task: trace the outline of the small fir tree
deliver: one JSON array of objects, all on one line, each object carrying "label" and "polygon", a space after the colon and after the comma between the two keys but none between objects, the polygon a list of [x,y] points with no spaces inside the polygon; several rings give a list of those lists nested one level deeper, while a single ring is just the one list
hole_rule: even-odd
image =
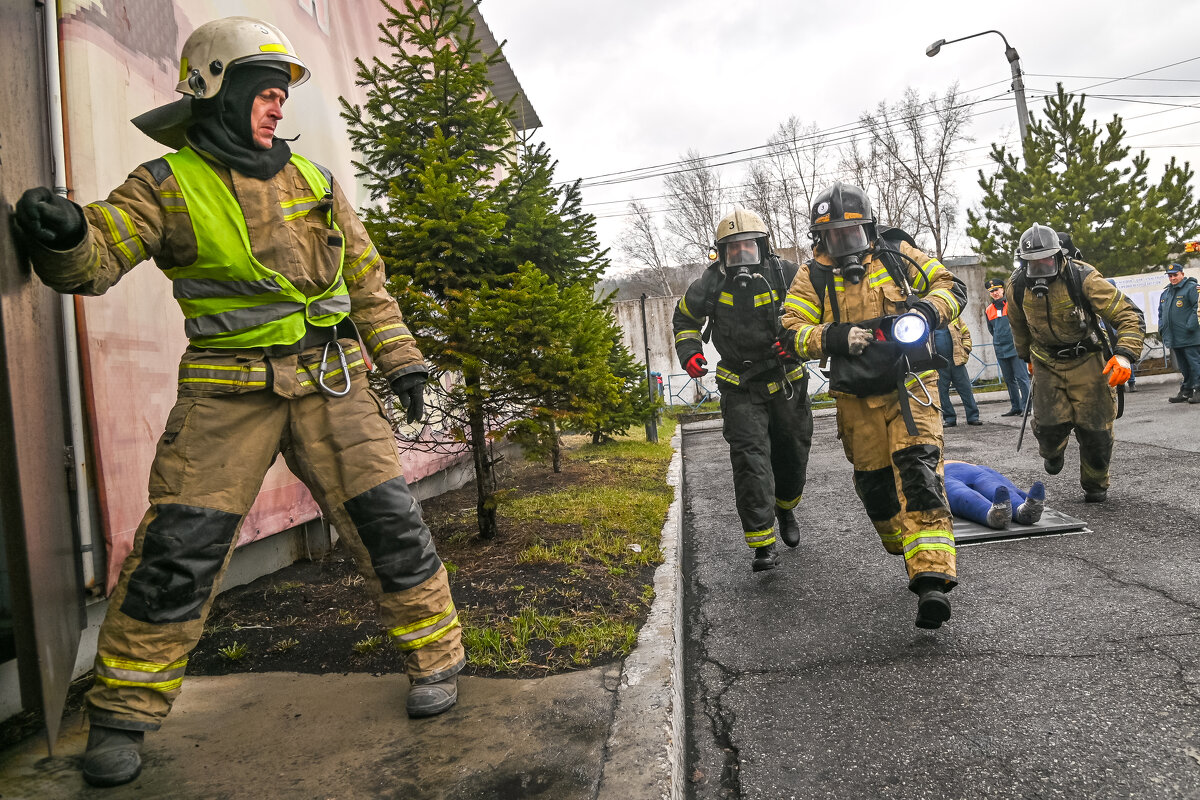
[{"label": "small fir tree", "polygon": [[1200,233],[1200,207],[1191,190],[1192,169],[1186,161],[1181,167],[1172,157],[1156,185],[1147,176],[1149,161],[1143,151],[1130,159],[1130,148],[1123,143],[1125,133],[1122,119],[1116,115],[1103,127],[1085,122],[1084,97],[1065,93],[1060,83],[1057,94],[1046,98],[1045,118],[1032,123],[1026,142],[1024,169],[1005,147],[993,146],[990,157],[997,167],[992,175],[979,174],[979,184],[984,192],[980,212],[968,211],[968,231],[989,267],[1011,268],[1021,233],[1034,223],[1046,224],[1057,231],[1069,232],[1086,259],[1107,276],[1129,274],[1163,262],[1169,254],[1181,251],[1184,242]]}]

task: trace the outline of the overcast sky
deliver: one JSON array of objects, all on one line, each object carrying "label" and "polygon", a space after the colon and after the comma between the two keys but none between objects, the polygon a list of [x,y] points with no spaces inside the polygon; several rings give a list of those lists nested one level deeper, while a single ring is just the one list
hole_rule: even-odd
[{"label": "overcast sky", "polygon": [[[761,145],[791,114],[825,129],[847,125],[882,101],[896,101],[910,85],[924,97],[954,84],[977,99],[1005,96],[976,106],[957,176],[964,207],[977,203],[976,170],[984,166],[991,141],[1016,143],[1016,115],[1003,41],[993,33],[947,46],[934,59],[924,55],[927,44],[997,28],[1021,56],[1031,116],[1041,114],[1043,95],[1061,81],[1068,91],[1088,88],[1087,113],[1104,124],[1116,112],[1125,119],[1128,145],[1152,157],[1151,179],[1156,180],[1170,155],[1200,166],[1200,0],[1163,0],[1078,2],[1018,0],[999,2],[859,0],[853,3],[815,3],[810,0],[603,0],[485,0],[481,8],[543,124],[540,134],[559,161],[558,179],[585,178],[676,161],[690,148],[709,156]],[[615,246],[625,225],[628,200],[640,197],[652,210],[665,207],[660,178],[584,188],[584,200],[617,264],[623,260]],[[743,183],[745,163],[721,169],[724,185]],[[951,242],[948,254],[971,252],[972,242],[962,233]]]}]

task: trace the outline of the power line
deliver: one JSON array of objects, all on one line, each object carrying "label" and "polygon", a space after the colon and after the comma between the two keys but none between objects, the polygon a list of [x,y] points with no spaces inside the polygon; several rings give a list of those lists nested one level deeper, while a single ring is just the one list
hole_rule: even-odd
[{"label": "power line", "polygon": [[[1128,80],[1186,80],[1184,79],[1148,79],[1141,76],[1200,60],[1200,55],[1141,71],[1125,76],[1113,78],[1098,76],[1058,76],[1050,74],[1025,73],[1030,76],[1090,80],[1098,80],[1101,82],[1070,91],[1073,94],[1079,94],[1095,87]],[[649,171],[685,165],[688,160],[677,160],[659,164],[622,170],[574,179],[563,182],[565,184],[581,181],[581,188],[610,185],[624,181],[606,181],[592,184],[587,181],[639,173],[651,173],[629,180],[635,180],[663,176],[671,173],[653,173]],[[822,134],[835,135],[862,129],[861,122],[853,122],[837,125],[814,133],[810,138],[814,138]],[[771,143],[700,156],[701,159],[718,158],[750,152],[770,147]],[[964,92],[966,94],[1006,82],[1001,79]],[[924,101],[921,105],[936,102],[936,98],[932,101]]]},{"label": "power line", "polygon": [[[589,184],[588,181],[646,171],[684,165],[688,160],[675,160],[675,161],[582,177],[561,182],[568,185],[577,181],[582,182],[584,187],[595,185],[608,185],[606,184]],[[803,138],[813,138],[822,134],[830,135],[843,133],[847,130],[858,129],[862,127],[861,121],[844,123],[825,129],[816,131],[813,135]],[[749,147],[700,156],[704,159],[717,158],[759,150],[773,146],[771,142]],[[1006,82],[1002,80],[992,82],[961,93],[965,95]],[[918,106],[928,105],[936,100],[922,101]],[[797,139],[791,141],[795,143]]]}]

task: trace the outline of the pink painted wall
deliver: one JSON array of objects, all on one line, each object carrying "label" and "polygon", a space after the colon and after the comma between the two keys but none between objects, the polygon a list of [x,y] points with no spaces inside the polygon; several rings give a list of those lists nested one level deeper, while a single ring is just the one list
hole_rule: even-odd
[{"label": "pink painted wall", "polygon": [[[186,37],[200,24],[214,18],[236,15],[253,16],[275,24],[284,31],[313,76],[291,94],[279,136],[302,135],[292,148],[331,169],[349,198],[361,203],[366,197],[355,181],[351,150],[339,112],[338,96],[363,100],[353,81],[355,57],[385,56],[376,27],[387,15],[378,0],[147,0],[61,0],[61,37],[71,191],[81,205],[103,197],[139,164],[163,155],[163,148],[135,129],[128,120],[149,109],[177,98],[178,54]],[[80,300],[80,324],[91,413],[95,473],[109,561],[107,585],[110,592],[147,505],[147,478],[158,436],[176,397],[176,367],[186,345],[182,316],[171,296],[170,282],[148,262],[134,270],[105,296]],[[271,469],[241,532],[241,544],[276,533],[320,515],[311,495],[279,460]],[[448,466],[446,456],[404,451],[401,456],[410,482]]]}]

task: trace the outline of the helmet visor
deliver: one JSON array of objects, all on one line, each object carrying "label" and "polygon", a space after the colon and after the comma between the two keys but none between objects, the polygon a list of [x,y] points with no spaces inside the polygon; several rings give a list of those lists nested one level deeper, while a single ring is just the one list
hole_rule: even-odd
[{"label": "helmet visor", "polygon": [[828,229],[822,232],[822,239],[826,252],[834,258],[863,252],[867,250],[870,245],[865,228],[861,225],[850,226]]},{"label": "helmet visor", "polygon": [[727,267],[753,266],[761,263],[761,256],[758,238],[723,242],[725,253],[725,263]]},{"label": "helmet visor", "polygon": [[1055,276],[1057,274],[1059,267],[1057,255],[1052,255],[1041,258],[1026,260],[1028,276],[1032,278],[1047,278]]}]

